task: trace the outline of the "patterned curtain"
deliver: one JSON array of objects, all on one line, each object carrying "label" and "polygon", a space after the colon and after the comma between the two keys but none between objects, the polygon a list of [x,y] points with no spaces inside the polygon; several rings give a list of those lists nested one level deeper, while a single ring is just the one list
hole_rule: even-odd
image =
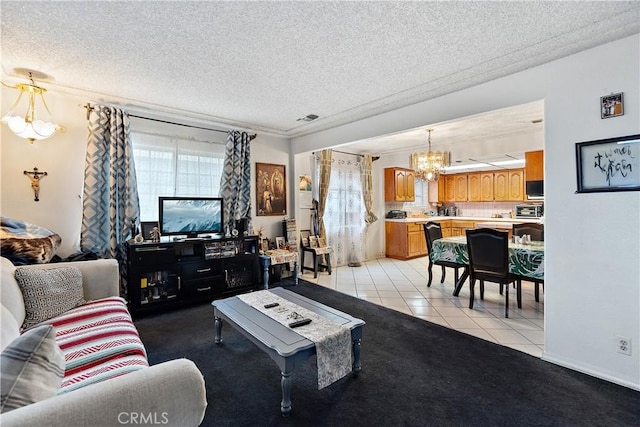
[{"label": "patterned curtain", "polygon": [[324,150],[320,153],[319,166],[319,185],[317,213],[318,227],[318,235],[326,239],[326,234],[323,216],[325,212],[328,193],[329,193],[329,187],[331,175],[332,151],[330,150]]},{"label": "patterned curtain", "polygon": [[139,204],[132,146],[129,136],[129,118],[126,112],[114,107],[95,105],[89,114],[88,139],[86,157],[83,200],[83,214],[80,245],[83,251],[93,252],[102,257],[119,259],[121,265],[124,258],[124,244],[131,236],[132,225],[138,224],[139,216]]},{"label": "patterned curtain", "polygon": [[372,212],[373,198],[372,169],[372,156],[366,153],[360,163],[360,169],[362,189],[362,196],[365,207],[365,221],[367,224],[371,224],[378,220],[378,217]]},{"label": "patterned curtain", "polygon": [[252,229],[250,218],[251,206],[251,179],[250,146],[250,137],[246,132],[234,131],[228,131],[225,153],[224,165],[221,179],[219,196],[224,198],[224,209],[225,231],[234,229],[236,226],[236,221],[245,218],[248,220],[247,227],[247,231]]}]

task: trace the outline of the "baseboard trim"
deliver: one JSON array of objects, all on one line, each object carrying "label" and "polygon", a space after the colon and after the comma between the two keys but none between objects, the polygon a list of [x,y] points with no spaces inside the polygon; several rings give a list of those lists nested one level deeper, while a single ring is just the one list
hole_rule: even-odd
[{"label": "baseboard trim", "polygon": [[595,377],[635,390],[640,392],[640,383],[636,384],[610,375],[602,372],[594,367],[586,365],[581,365],[572,363],[564,358],[551,354],[547,352],[543,352],[541,359],[548,362],[570,369]]}]

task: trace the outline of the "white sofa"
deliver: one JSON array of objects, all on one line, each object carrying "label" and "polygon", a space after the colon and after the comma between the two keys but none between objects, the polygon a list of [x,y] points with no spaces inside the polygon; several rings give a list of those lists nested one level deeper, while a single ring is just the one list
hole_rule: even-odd
[{"label": "white sofa", "polygon": [[[87,385],[4,413],[0,417],[0,423],[3,427],[16,426],[120,426],[124,424],[146,425],[197,426],[202,422],[207,404],[204,380],[200,371],[192,361],[185,359],[178,359],[152,366],[141,367],[130,373]],[[91,261],[32,265],[20,268],[46,269],[73,265],[81,271],[85,300],[90,301],[119,295],[119,267],[115,260],[97,260]],[[20,335],[20,328],[25,318],[25,308],[23,296],[14,275],[16,267],[6,258],[1,258],[1,349],[3,350]],[[146,353],[143,349],[144,361],[146,365]]]}]

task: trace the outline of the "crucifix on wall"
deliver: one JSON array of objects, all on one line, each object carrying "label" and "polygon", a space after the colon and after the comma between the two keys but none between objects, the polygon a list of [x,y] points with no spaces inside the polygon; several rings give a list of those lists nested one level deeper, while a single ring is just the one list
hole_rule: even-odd
[{"label": "crucifix on wall", "polygon": [[32,171],[23,171],[23,174],[28,176],[31,181],[31,186],[34,192],[34,201],[39,201],[39,188],[40,190],[39,183],[40,179],[49,174],[46,172],[40,172],[37,167],[34,167]]}]

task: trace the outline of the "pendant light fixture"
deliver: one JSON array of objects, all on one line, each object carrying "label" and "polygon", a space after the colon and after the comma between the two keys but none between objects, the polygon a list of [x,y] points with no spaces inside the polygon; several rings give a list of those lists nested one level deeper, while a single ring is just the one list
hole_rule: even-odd
[{"label": "pendant light fixture", "polygon": [[450,152],[444,151],[437,151],[433,152],[431,148],[431,133],[433,129],[427,129],[428,133],[428,153],[422,152],[410,154],[410,167],[414,169],[416,174],[416,178],[426,181],[437,181],[446,166],[450,166],[451,156]]},{"label": "pendant light fixture", "polygon": [[44,140],[54,135],[56,131],[65,131],[52,118],[44,97],[47,90],[37,85],[33,79],[33,72],[28,70],[16,69],[15,71],[21,73],[28,74],[29,83],[19,83],[14,86],[10,86],[3,83],[4,86],[19,90],[19,94],[17,99],[9,112],[3,116],[1,121],[7,125],[11,131],[19,137],[29,140],[32,144],[35,140]]}]

